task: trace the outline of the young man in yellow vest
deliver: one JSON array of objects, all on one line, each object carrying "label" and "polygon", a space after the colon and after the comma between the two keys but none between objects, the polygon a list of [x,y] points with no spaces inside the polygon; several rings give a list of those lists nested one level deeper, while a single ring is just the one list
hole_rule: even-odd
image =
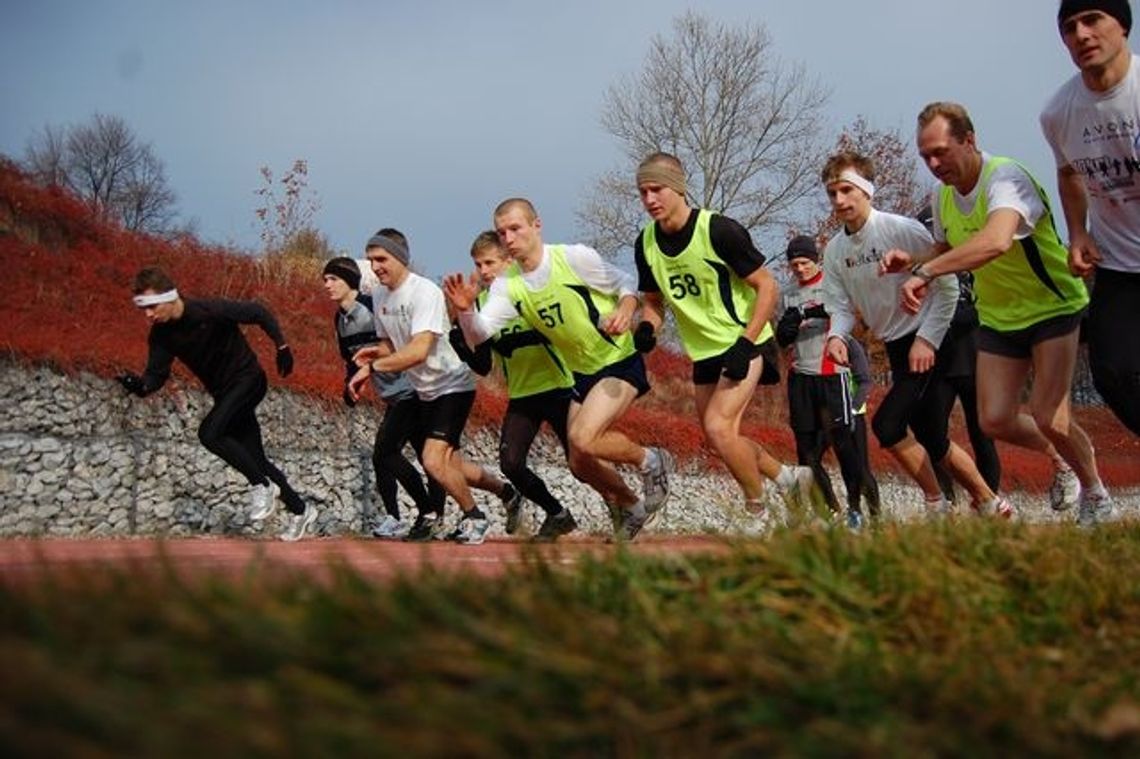
[{"label": "young man in yellow vest", "polygon": [[[1046,193],[1028,171],[1011,159],[984,154],[977,146],[973,124],[965,108],[957,103],[932,102],[918,116],[917,149],[932,174],[943,184],[932,195],[934,238],[933,257],[913,267],[901,290],[904,309],[917,310],[931,282],[940,276],[966,270],[974,270],[980,326],[977,368],[979,411],[983,429],[993,437],[1048,455],[1058,452],[1080,480],[1078,524],[1088,527],[1114,518],[1113,504],[1099,477],[1093,448],[1086,434],[1072,418],[1070,392],[1077,354],[1079,326],[1089,300],[1084,284],[1068,270],[1066,250],[1058,238]],[[896,271],[913,264],[912,256],[892,250],[884,260],[884,268]],[[1031,370],[1034,375],[1028,402],[1030,414],[1021,413],[1021,398]]]},{"label": "young man in yellow vest", "polygon": [[1140,121],[1140,58],[1130,50],[1131,9],[1127,0],[1063,0],[1056,16],[1063,41],[1079,71],[1055,93],[1040,115],[1040,125],[1055,155],[1059,194],[1069,234],[1069,266],[1074,273],[1085,278],[1096,270],[1086,331],[1089,348],[1089,362],[1095,386],[1117,417],[1136,435],[1140,435],[1140,283]]},{"label": "young man in yellow vest", "polygon": [[[673,313],[684,350],[692,360],[697,414],[711,447],[720,456],[742,489],[747,511],[764,517],[763,477],[770,478],[797,513],[813,508],[814,477],[811,468],[784,465],[769,454],[762,446],[739,433],[743,413],[765,369],[775,372],[773,334],[769,322],[780,291],[746,229],[734,220],[707,210],[689,207],[686,195],[683,165],[674,155],[658,152],[641,161],[636,178],[643,207],[653,219],[635,240],[634,256],[644,300],[642,318],[634,337],[637,348],[646,353],[656,345],[656,333],[664,321],[666,307]],[[773,348],[762,359],[761,345]]]},{"label": "young man in yellow vest", "polygon": [[[473,310],[478,288],[459,273],[445,279],[445,293],[459,312],[459,322],[470,344],[478,345],[520,317],[559,350],[575,377],[574,393],[568,416],[571,472],[598,491],[608,505],[621,511],[617,537],[631,541],[664,504],[669,492],[668,476],[674,465],[671,455],[663,449],[643,446],[611,428],[637,398],[649,390],[643,358],[634,348],[629,326],[639,303],[630,276],[603,260],[594,249],[581,245],[544,245],[541,236],[542,223],[531,203],[523,197],[502,201],[493,214],[496,233],[515,263],[492,284],[482,311]],[[612,464],[637,466],[642,476],[643,495],[640,499],[626,484]]]},{"label": "young man in yellow vest", "polygon": [[[548,424],[567,453],[567,424],[574,380],[566,362],[548,340],[519,318],[501,328],[497,334],[473,351],[467,344],[460,327],[453,327],[449,337],[457,353],[477,375],[486,376],[497,360],[507,384],[508,403],[501,427],[499,451],[500,469],[520,494],[543,509],[546,516],[535,538],[538,542],[551,542],[578,527],[574,516],[550,491],[545,482],[527,464],[528,453],[543,423]],[[512,263],[495,232],[490,230],[477,235],[470,252],[476,269],[473,277],[483,288],[477,299],[477,308],[484,305],[492,282]],[[507,515],[506,532],[512,535],[518,530],[521,517],[521,503]]]}]

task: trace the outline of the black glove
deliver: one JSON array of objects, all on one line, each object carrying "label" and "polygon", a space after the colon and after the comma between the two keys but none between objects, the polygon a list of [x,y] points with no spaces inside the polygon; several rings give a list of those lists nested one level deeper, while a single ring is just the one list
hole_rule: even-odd
[{"label": "black glove", "polygon": [[649,353],[656,347],[657,341],[652,324],[643,320],[638,325],[633,334],[634,345],[637,351],[641,353]]},{"label": "black glove", "polygon": [[829,316],[824,305],[822,304],[817,304],[806,308],[803,312],[803,318],[820,318],[824,319],[829,318]]},{"label": "black glove", "polygon": [[778,384],[780,380],[779,361],[779,352],[775,340],[769,339],[757,347],[758,354],[762,359],[762,367],[758,383],[760,385],[771,385]]},{"label": "black glove", "polygon": [[345,404],[350,407],[355,407],[357,400],[353,398],[347,382],[342,394],[342,398]]},{"label": "black glove", "polygon": [[750,364],[756,354],[756,346],[744,336],[740,336],[732,346],[722,354],[722,374],[728,379],[735,381],[741,381],[747,376]]},{"label": "black glove", "polygon": [[126,391],[138,397],[142,397],[146,395],[145,387],[142,379],[139,375],[127,372],[120,375],[115,378]]},{"label": "black glove", "polygon": [[291,350],[286,344],[278,348],[276,355],[276,365],[279,376],[286,377],[292,372],[294,365],[294,358]]},{"label": "black glove", "polygon": [[804,316],[797,307],[791,307],[786,309],[777,326],[776,333],[777,342],[781,347],[785,347],[795,342],[798,337],[799,328]]}]

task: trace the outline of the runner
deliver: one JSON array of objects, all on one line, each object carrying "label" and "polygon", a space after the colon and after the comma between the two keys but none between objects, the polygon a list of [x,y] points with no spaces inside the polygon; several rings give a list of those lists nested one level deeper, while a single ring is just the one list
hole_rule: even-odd
[{"label": "runner", "polygon": [[286,378],[293,369],[293,357],[274,315],[261,304],[250,301],[182,298],[171,278],[160,268],[143,268],[134,280],[134,302],[151,324],[147,364],[142,376],[128,372],[116,378],[128,392],[142,398],[161,388],[169,378],[174,359],[180,360],[202,383],[215,402],[198,427],[198,438],[205,447],[245,477],[250,486],[250,520],[259,521],[274,515],[279,495],[291,516],[280,538],[287,541],[300,540],[316,521],[317,511],[289,485],[284,474],[267,458],[255,409],[267,393],[267,377],[239,327],[243,324],[257,324],[276,345],[276,364],[279,375]]},{"label": "runner", "polygon": [[[493,361],[498,361],[507,383],[508,403],[501,430],[499,451],[501,471],[522,495],[542,508],[546,516],[535,538],[539,542],[549,542],[576,529],[577,523],[573,515],[549,490],[546,484],[527,464],[528,453],[544,421],[557,436],[564,452],[568,451],[567,424],[574,379],[559,353],[546,339],[519,318],[500,328],[498,333],[471,351],[458,324],[450,333],[451,342],[457,353],[478,375],[485,376],[490,372]],[[491,283],[511,264],[510,256],[503,248],[496,233],[492,230],[477,235],[470,251],[477,271],[473,276],[483,288],[477,299],[477,307],[485,305]],[[517,508],[508,514],[506,532],[513,535],[518,528],[522,510]]]},{"label": "runner", "polygon": [[[459,506],[462,516],[451,538],[464,545],[483,544],[489,524],[485,514],[477,507],[470,489],[472,484],[499,495],[506,505],[519,497],[513,487],[465,460],[459,450],[460,440],[475,397],[474,378],[444,337],[450,327],[441,288],[409,269],[409,253],[406,238],[395,229],[385,228],[368,240],[365,252],[382,287],[374,295],[374,319],[379,345],[360,349],[353,358],[359,368],[349,384],[351,396],[356,399],[373,372],[404,372],[418,394],[417,434],[424,436],[422,463],[428,475],[437,481]],[[425,540],[443,536],[442,514],[421,512],[407,537],[411,540]],[[403,456],[398,450],[390,455]]]},{"label": "runner", "polygon": [[[385,514],[371,532],[377,538],[405,538],[411,525],[400,517],[397,489],[397,480],[413,500],[421,513],[441,510],[446,494],[436,482],[430,481],[429,488],[425,489],[422,476],[400,452],[412,434],[418,408],[414,389],[406,377],[398,373],[374,372],[372,376],[373,391],[386,405],[384,416],[374,440],[372,460],[377,489]],[[355,353],[361,348],[377,344],[371,297],[360,293],[361,274],[357,262],[347,257],[337,257],[327,262],[323,270],[323,286],[330,299],[339,305],[333,319],[339,351],[346,369],[343,399],[351,408],[357,403],[349,388],[349,383],[358,368],[352,360]],[[415,442],[417,450],[422,451],[422,439]]]},{"label": "runner", "polygon": [[[669,491],[668,477],[674,466],[672,456],[663,449],[642,446],[611,427],[637,398],[650,390],[643,358],[635,349],[629,327],[638,302],[630,276],[603,260],[594,249],[580,245],[543,245],[541,234],[542,224],[532,204],[521,197],[504,200],[493,213],[496,233],[515,262],[504,275],[494,280],[481,311],[472,310],[479,289],[462,275],[451,275],[444,280],[447,295],[460,313],[459,322],[470,344],[478,345],[520,317],[558,349],[574,375],[575,383],[568,419],[570,471],[601,494],[615,521],[615,537],[631,541],[664,505]],[[638,466],[644,486],[641,499],[625,483],[613,464]]]},{"label": "runner", "polygon": [[867,467],[855,438],[855,410],[850,368],[833,363],[825,351],[830,322],[824,303],[823,272],[815,239],[808,236],[797,236],[788,242],[786,256],[795,280],[784,292],[784,311],[777,328],[777,342],[782,347],[792,346],[794,361],[788,373],[789,420],[795,436],[798,462],[810,467],[833,514],[839,514],[839,504],[829,476],[822,464],[823,456],[829,445],[834,448],[847,493],[846,523],[851,530],[860,530],[864,522],[860,503],[865,487],[863,480]]},{"label": "runner", "polygon": [[884,341],[891,367],[892,384],[876,411],[871,427],[881,446],[889,451],[923,491],[927,516],[949,514],[949,505],[938,484],[931,462],[940,461],[969,492],[975,512],[1012,517],[1013,505],[993,492],[981,477],[972,459],[948,437],[948,419],[954,399],[942,379],[939,351],[948,332],[959,293],[956,278],[937,279],[930,298],[915,315],[901,310],[899,288],[907,273],[880,275],[880,259],[891,249],[927,251],[933,242],[923,226],[914,219],[879,211],[872,206],[874,169],[871,160],[854,152],[841,152],[829,158],[820,174],[833,209],[844,228],[829,241],[824,253],[824,302],[832,320],[826,349],[830,359],[841,365],[849,365],[848,347],[857,309],[872,332]]},{"label": "runner", "polygon": [[[1046,193],[1024,168],[1011,159],[987,155],[977,148],[973,124],[965,108],[957,103],[935,102],[925,107],[918,117],[917,146],[926,166],[942,184],[933,195],[935,242],[933,257],[916,266],[901,287],[904,308],[918,310],[931,283],[951,279],[940,275],[974,270],[980,326],[977,364],[979,408],[983,431],[994,437],[1050,456],[1053,445],[1077,475],[1081,484],[1079,523],[1087,527],[1113,518],[1113,504],[1099,477],[1093,450],[1087,435],[1072,418],[1070,392],[1078,345],[1078,328],[1089,299],[1083,283],[1066,269],[1066,251],[1058,238]],[[885,269],[909,268],[917,259],[911,252],[893,251],[883,260]],[[1033,375],[1028,401],[1029,415],[1020,410],[1030,371]]]},{"label": "runner", "polygon": [[783,465],[758,444],[739,432],[743,414],[766,367],[775,374],[775,347],[769,322],[779,291],[748,231],[735,220],[707,210],[692,208],[687,203],[684,168],[678,158],[666,153],[654,153],[640,163],[636,178],[642,205],[654,221],[644,227],[634,244],[634,256],[643,303],[642,320],[634,333],[635,346],[643,353],[653,349],[668,307],[676,321],[682,346],[692,362],[697,415],[710,446],[720,456],[743,491],[745,509],[762,518],[768,518],[763,500],[763,476],[771,479],[797,515],[813,508],[812,495],[815,485],[810,468]]},{"label": "runner", "polygon": [[1079,71],[1055,93],[1039,117],[1042,129],[1056,159],[1059,194],[1070,239],[1068,251],[1070,269],[1081,277],[1095,275],[1087,326],[1090,367],[1097,390],[1124,425],[1140,436],[1140,294],[1140,214],[1136,210],[1140,197],[1140,58],[1130,51],[1131,8],[1127,0],[1063,0],[1057,15],[1062,39]]}]

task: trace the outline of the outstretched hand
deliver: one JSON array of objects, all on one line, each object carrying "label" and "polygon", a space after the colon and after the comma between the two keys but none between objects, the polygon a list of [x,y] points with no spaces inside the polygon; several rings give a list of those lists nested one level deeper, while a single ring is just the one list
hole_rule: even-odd
[{"label": "outstretched hand", "polygon": [[479,280],[476,274],[472,274],[467,277],[460,273],[446,275],[443,281],[443,290],[449,304],[453,306],[457,312],[464,312],[469,311],[474,307],[479,291]]}]

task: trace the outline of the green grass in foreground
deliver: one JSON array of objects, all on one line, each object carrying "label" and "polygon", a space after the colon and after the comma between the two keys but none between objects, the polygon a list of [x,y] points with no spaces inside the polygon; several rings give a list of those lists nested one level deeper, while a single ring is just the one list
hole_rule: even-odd
[{"label": "green grass in foreground", "polygon": [[845,754],[872,755],[1114,755],[1140,752],[1140,526],[1129,524],[1086,534],[1074,530],[974,523],[893,528],[874,536],[789,533],[738,545],[731,555],[649,559],[622,552],[566,570],[538,560],[498,580],[428,574],[379,583],[343,569],[324,583],[255,566],[240,580],[181,580],[165,569],[48,574],[41,581],[0,584],[0,754],[17,755],[471,755],[484,756]]}]

